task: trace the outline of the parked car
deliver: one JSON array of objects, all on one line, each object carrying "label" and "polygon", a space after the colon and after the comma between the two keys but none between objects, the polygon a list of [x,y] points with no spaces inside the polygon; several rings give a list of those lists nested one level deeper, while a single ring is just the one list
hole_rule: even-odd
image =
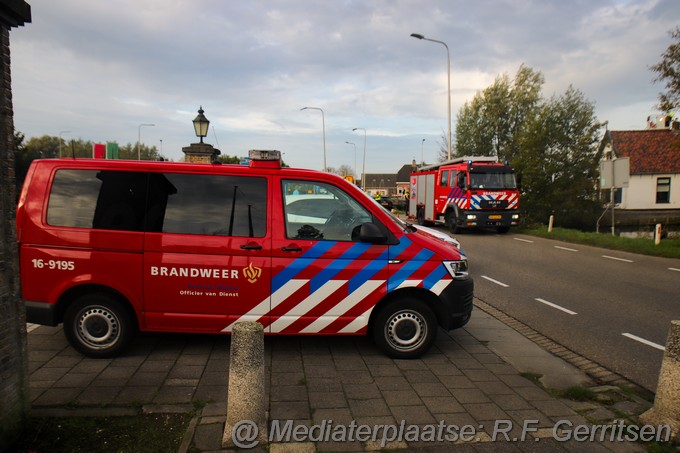
[{"label": "parked car", "polygon": [[383,207],[389,211],[393,210],[394,204],[390,197],[383,196],[378,201]]}]

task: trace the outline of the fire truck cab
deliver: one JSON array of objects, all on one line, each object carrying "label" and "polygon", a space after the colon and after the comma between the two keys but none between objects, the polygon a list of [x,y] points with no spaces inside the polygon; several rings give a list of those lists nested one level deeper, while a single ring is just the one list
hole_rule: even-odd
[{"label": "fire truck cab", "polygon": [[511,226],[518,226],[520,221],[519,206],[519,190],[514,171],[507,163],[500,163],[496,157],[461,157],[439,164],[420,168],[410,176],[409,216],[417,220],[418,224],[423,225],[429,223],[442,223],[454,233],[464,228],[494,228],[500,233],[507,233]]}]

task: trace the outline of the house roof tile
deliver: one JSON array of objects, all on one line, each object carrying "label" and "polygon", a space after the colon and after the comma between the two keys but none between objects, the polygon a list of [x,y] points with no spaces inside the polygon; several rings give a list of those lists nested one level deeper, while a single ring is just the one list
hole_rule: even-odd
[{"label": "house roof tile", "polygon": [[609,131],[615,155],[619,157],[630,157],[630,174],[680,173],[680,135],[677,130],[667,130]]}]

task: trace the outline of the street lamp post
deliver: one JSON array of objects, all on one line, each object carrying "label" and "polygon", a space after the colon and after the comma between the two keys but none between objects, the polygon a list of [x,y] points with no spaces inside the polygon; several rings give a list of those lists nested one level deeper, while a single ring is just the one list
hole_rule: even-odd
[{"label": "street lamp post", "polygon": [[424,165],[424,158],[423,149],[424,141],[427,139],[423,138],[421,142],[421,166]]},{"label": "street lamp post", "polygon": [[325,117],[324,112],[321,108],[315,107],[304,107],[300,109],[302,111],[308,109],[318,110],[321,112],[322,118],[322,122],[323,142],[323,172],[327,171],[326,156],[326,150],[325,127]]},{"label": "street lamp post", "polygon": [[448,149],[448,160],[451,160],[451,71],[450,54],[449,49],[446,43],[442,41],[426,38],[421,34],[413,33],[409,36],[422,40],[429,41],[441,44],[446,48],[447,56],[448,85],[448,104],[447,108],[448,126],[448,135],[447,139]]},{"label": "street lamp post", "polygon": [[364,149],[363,154],[362,175],[361,180],[362,184],[362,190],[365,190],[365,169],[366,149],[366,129],[364,128],[360,128],[356,127],[358,128],[353,128],[353,131],[362,130],[364,131]]},{"label": "street lamp post", "polygon": [[355,178],[357,174],[357,165],[356,156],[357,158],[356,151],[356,144],[352,142],[347,141],[344,143],[349,144],[350,144],[354,146],[354,174]]},{"label": "street lamp post", "polygon": [[155,124],[149,123],[143,123],[138,126],[138,139],[137,148],[138,160],[141,160],[141,153],[140,149],[141,141],[141,128],[144,126],[155,126]]},{"label": "street lamp post", "polygon": [[198,115],[192,120],[194,127],[196,136],[200,137],[200,143],[203,144],[203,138],[207,136],[209,126],[210,122],[204,115],[204,111],[201,106],[199,106]]},{"label": "street lamp post", "polygon": [[60,131],[59,134],[59,156],[61,159],[62,155],[62,134],[71,133],[71,131]]}]

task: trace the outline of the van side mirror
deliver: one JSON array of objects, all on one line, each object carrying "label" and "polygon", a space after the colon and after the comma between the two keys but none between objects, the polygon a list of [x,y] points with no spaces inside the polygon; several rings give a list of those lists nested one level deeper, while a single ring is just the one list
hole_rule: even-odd
[{"label": "van side mirror", "polygon": [[521,173],[519,175],[518,173],[516,177],[517,185],[516,183],[518,191],[522,192],[522,180],[523,178]]},{"label": "van side mirror", "polygon": [[386,243],[388,239],[386,235],[382,232],[378,226],[372,223],[368,222],[360,225],[359,237],[360,241],[373,244],[382,244]]},{"label": "van side mirror", "polygon": [[457,186],[462,189],[466,188],[465,187],[465,173],[461,172],[457,174]]}]

